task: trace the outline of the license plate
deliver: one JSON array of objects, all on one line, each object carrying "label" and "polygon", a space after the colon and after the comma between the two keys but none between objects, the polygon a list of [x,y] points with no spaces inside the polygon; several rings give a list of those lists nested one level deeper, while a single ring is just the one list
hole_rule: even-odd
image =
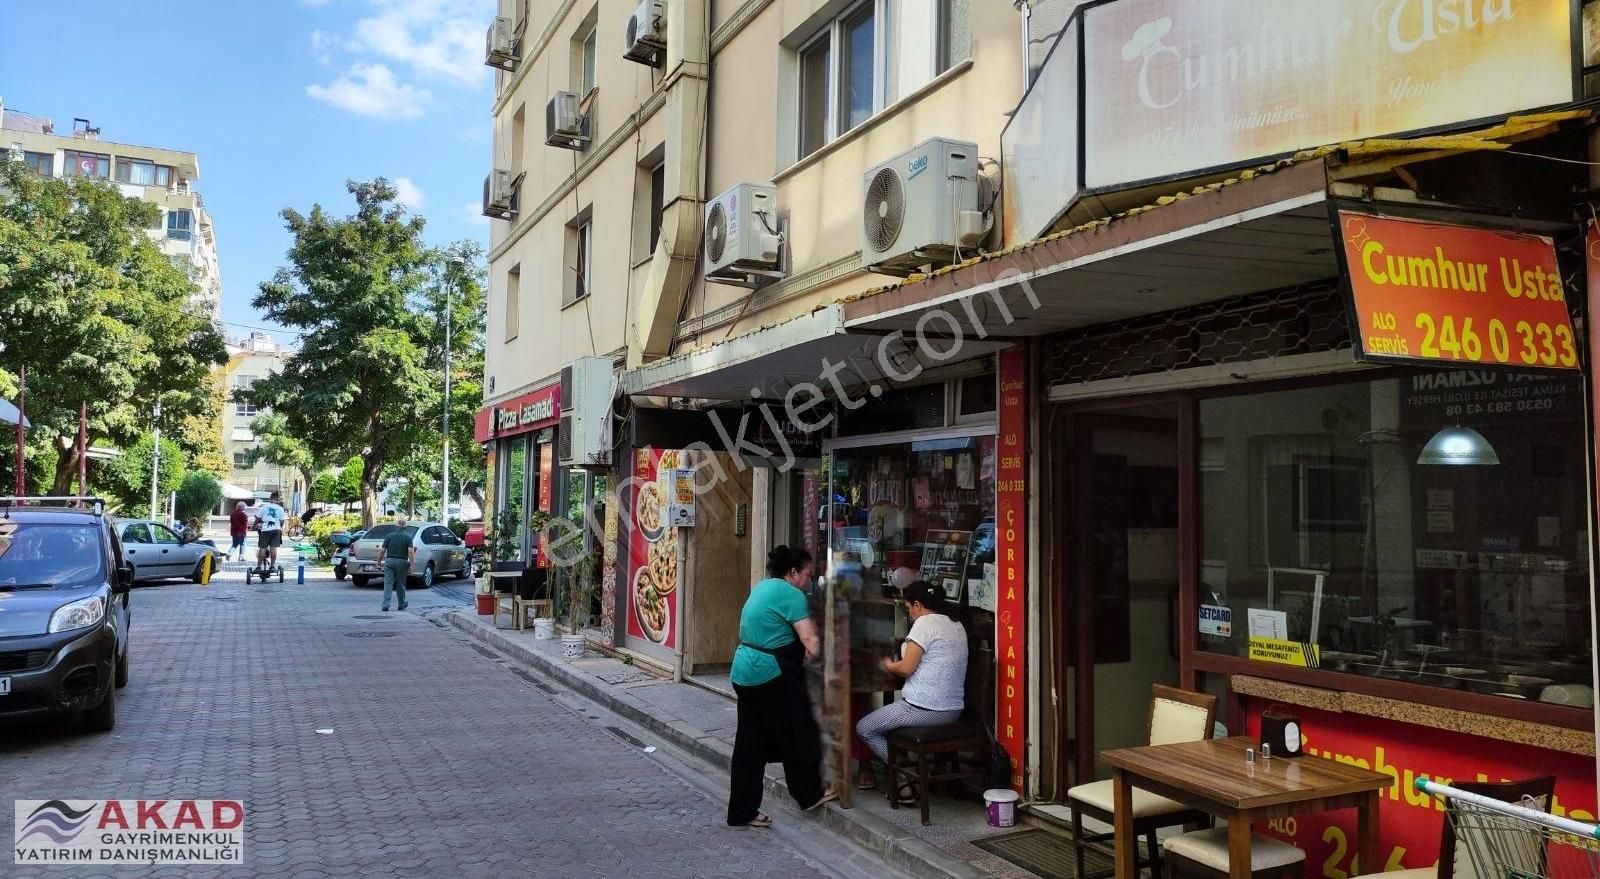
[{"label": "license plate", "polygon": [[5,695],[10,693],[11,689],[11,679],[8,677],[0,677],[0,695]]},{"label": "license plate", "polygon": [[362,567],[363,572],[372,572],[377,570],[377,566],[372,564],[363,564]]}]

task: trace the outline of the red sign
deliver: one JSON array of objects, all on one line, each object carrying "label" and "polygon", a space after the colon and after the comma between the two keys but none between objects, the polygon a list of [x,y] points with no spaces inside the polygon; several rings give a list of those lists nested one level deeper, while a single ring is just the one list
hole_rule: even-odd
[{"label": "red sign", "polygon": [[996,626],[998,674],[996,731],[998,742],[1011,756],[1013,769],[1012,786],[1020,792],[1023,786],[1026,713],[1026,542],[1027,512],[1025,446],[1027,427],[1026,362],[1021,350],[1007,350],[999,354],[998,371],[1000,398],[998,415],[997,518]]},{"label": "red sign", "polygon": [[561,414],[560,384],[553,384],[540,389],[480,410],[475,415],[474,440],[481,443],[497,437],[508,437],[556,424]]},{"label": "red sign", "polygon": [[[1587,822],[1595,821],[1596,795],[1593,757],[1480,738],[1437,728],[1427,728],[1349,713],[1330,713],[1296,706],[1290,710],[1300,718],[1307,758],[1324,757],[1389,774],[1394,781],[1379,802],[1379,854],[1384,863],[1376,865],[1356,864],[1357,843],[1355,810],[1305,814],[1278,819],[1256,828],[1295,844],[1307,853],[1307,876],[1335,879],[1393,870],[1430,867],[1437,862],[1444,815],[1442,802],[1414,788],[1415,779],[1422,776],[1446,785],[1462,781],[1505,781],[1551,774],[1558,778],[1551,813]],[[1247,734],[1259,736],[1259,713],[1267,704],[1251,698],[1247,711]]]},{"label": "red sign", "polygon": [[1578,353],[1552,240],[1542,236],[1389,217],[1342,210],[1337,215],[1363,360],[1470,363],[1570,370],[1578,369]]},{"label": "red sign", "polygon": [[[539,472],[538,507],[542,511],[548,513],[552,512],[555,473],[554,468],[554,443],[543,443],[538,446],[540,451]],[[550,568],[549,547],[549,530],[539,534],[539,543],[537,561],[538,566],[542,568]]]},{"label": "red sign", "polygon": [[678,529],[667,523],[667,485],[661,481],[661,473],[678,467],[679,451],[646,448],[635,451],[633,473],[634,487],[632,519],[629,531],[630,565],[627,630],[630,637],[644,646],[656,645],[668,649],[674,648],[678,635],[676,631],[679,584]]}]

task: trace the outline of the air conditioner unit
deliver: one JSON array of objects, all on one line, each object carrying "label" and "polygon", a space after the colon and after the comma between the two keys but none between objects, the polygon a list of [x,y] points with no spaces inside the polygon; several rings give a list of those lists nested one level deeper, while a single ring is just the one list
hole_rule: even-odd
[{"label": "air conditioner unit", "polygon": [[782,241],[776,213],[775,187],[768,183],[740,183],[719,195],[706,205],[703,240],[706,279],[748,285],[752,271],[772,275],[779,269]]},{"label": "air conditioner unit", "polygon": [[615,380],[610,357],[590,356],[577,359],[562,369],[560,375],[561,412],[557,438],[557,459],[561,466],[609,465],[611,456],[611,407]]},{"label": "air conditioner unit", "polygon": [[589,141],[588,118],[580,111],[580,97],[571,92],[559,91],[554,94],[547,105],[546,123],[547,145],[580,151]]},{"label": "air conditioner unit", "polygon": [[519,176],[505,170],[495,169],[486,178],[484,184],[482,213],[488,217],[507,220],[515,219],[518,208],[518,192]]},{"label": "air conditioner unit", "polygon": [[976,144],[935,137],[865,173],[862,236],[862,262],[870,271],[905,276],[932,264],[954,263],[961,248],[976,249],[992,229],[992,194],[992,184],[980,175]]},{"label": "air conditioner unit", "polygon": [[515,22],[509,17],[497,17],[489,28],[486,35],[486,65],[509,71],[516,69],[519,53],[519,38]]},{"label": "air conditioner unit", "polygon": [[624,58],[654,67],[664,67],[666,43],[666,0],[643,0],[630,17],[626,27]]}]

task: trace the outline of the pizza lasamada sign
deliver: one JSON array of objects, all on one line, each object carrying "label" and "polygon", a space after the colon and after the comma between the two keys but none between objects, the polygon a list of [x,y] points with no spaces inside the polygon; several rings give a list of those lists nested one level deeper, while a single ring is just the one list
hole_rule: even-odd
[{"label": "pizza lasamada sign", "polygon": [[1449,362],[1563,370],[1578,369],[1576,342],[1552,240],[1543,236],[1390,217],[1340,210],[1338,220],[1354,315],[1359,329],[1359,358],[1390,362]]}]

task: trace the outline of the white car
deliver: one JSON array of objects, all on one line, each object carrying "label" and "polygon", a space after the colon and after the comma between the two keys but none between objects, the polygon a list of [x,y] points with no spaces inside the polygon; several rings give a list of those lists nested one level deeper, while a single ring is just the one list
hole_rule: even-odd
[{"label": "white car", "polygon": [[134,569],[133,582],[148,582],[171,578],[184,578],[200,583],[202,562],[209,556],[214,570],[216,549],[211,543],[202,541],[186,541],[166,525],[150,520],[123,520],[116,525],[123,549],[123,560]]},{"label": "white car", "polygon": [[[409,571],[409,584],[429,588],[439,578],[449,576],[460,578],[471,576],[470,550],[442,523],[421,522],[408,525],[416,555]],[[378,560],[384,540],[397,529],[393,523],[382,523],[364,533],[362,538],[351,545],[346,567],[354,585],[360,587],[373,580],[381,580],[383,572]]]}]

